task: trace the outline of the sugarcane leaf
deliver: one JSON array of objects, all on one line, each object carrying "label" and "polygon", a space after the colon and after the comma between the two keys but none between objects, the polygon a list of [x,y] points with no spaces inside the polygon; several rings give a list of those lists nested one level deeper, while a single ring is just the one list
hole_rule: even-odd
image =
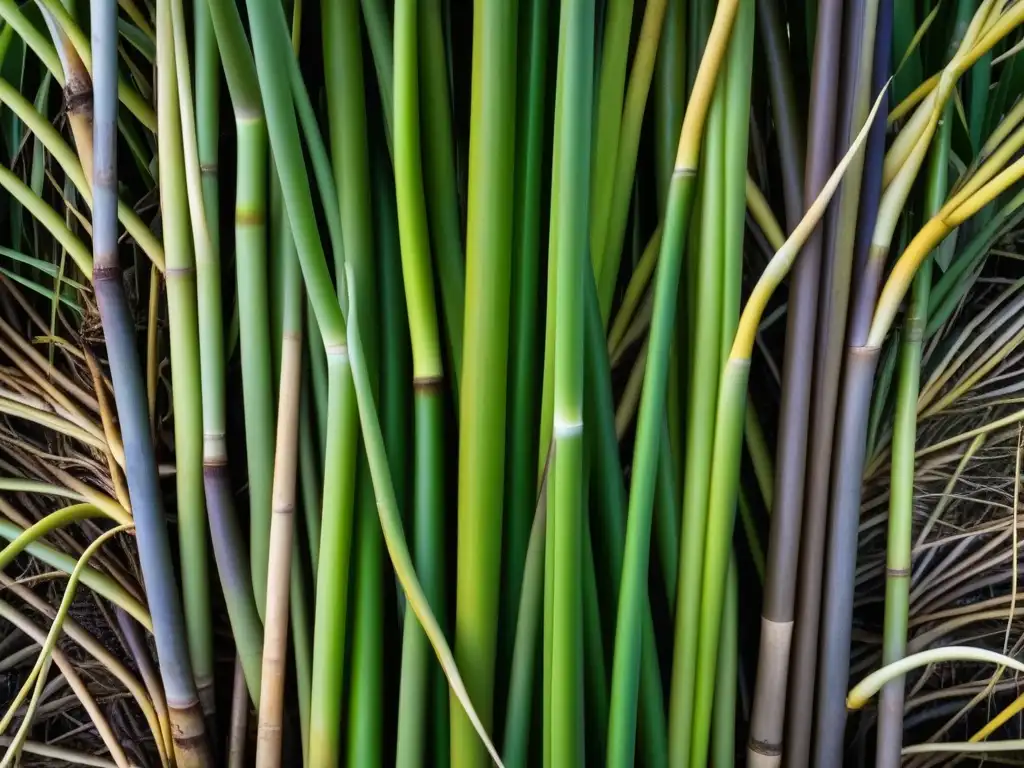
[{"label": "sugarcane leaf", "polygon": [[958,227],[942,241],[932,254],[936,265],[944,272],[947,270],[954,256],[960,230]]},{"label": "sugarcane leaf", "polygon": [[[0,247],[0,255],[11,259],[16,262],[28,265],[52,277],[58,277],[60,274],[60,269],[54,263],[26,255],[26,254],[4,247]],[[81,290],[87,290],[87,286],[79,282],[67,277],[62,277],[62,282],[74,288]]]},{"label": "sugarcane leaf", "polygon": [[125,20],[118,18],[118,30],[120,35],[149,61],[151,62],[155,60],[156,52],[155,44],[152,38],[147,35],[136,26]]},{"label": "sugarcane leaf", "polygon": [[[0,272],[14,281],[52,301],[54,298],[54,291],[8,269],[0,267]],[[80,314],[84,314],[82,308],[74,301],[62,295],[58,299],[66,305]]]}]

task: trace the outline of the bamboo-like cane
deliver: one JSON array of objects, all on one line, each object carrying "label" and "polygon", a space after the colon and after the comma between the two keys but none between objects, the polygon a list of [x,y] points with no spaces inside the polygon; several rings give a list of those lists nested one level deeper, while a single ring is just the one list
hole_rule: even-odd
[{"label": "bamboo-like cane", "polygon": [[654,307],[644,388],[640,408],[631,482],[622,586],[618,602],[611,694],[614,706],[610,713],[607,762],[611,767],[632,764],[636,732],[642,629],[643,596],[646,592],[653,499],[668,376],[667,365],[674,327],[683,245],[686,241],[696,184],[695,180],[705,120],[739,5],[738,0],[725,0],[719,4],[691,98],[683,121],[666,211],[662,245],[655,291]]},{"label": "bamboo-like cane", "polygon": [[[894,417],[886,571],[885,618],[883,640],[883,665],[895,661],[906,653],[907,627],[911,570],[911,545],[914,487],[914,447],[917,434],[917,418],[923,339],[926,324],[932,276],[930,260],[915,279],[912,301],[908,309],[900,342],[899,380]],[[899,768],[903,741],[904,679],[897,679],[884,687],[879,700],[878,730],[875,763],[881,768]],[[931,154],[927,184],[926,215],[933,215],[942,205],[947,193],[948,163],[952,130],[952,105],[947,104]],[[970,3],[960,3],[960,9],[970,9]]]},{"label": "bamboo-like cane", "polygon": [[[505,459],[507,374],[512,232],[512,212],[516,77],[515,60],[519,4],[513,0],[475,0],[473,20],[473,79],[471,99],[470,157],[466,245],[466,292],[460,404],[457,570],[455,637],[455,656],[486,729],[492,725],[494,669],[498,628]],[[480,768],[487,757],[460,704],[451,701],[451,756],[455,768]]]},{"label": "bamboo-like cane", "polygon": [[[414,426],[414,454],[413,523],[415,562],[434,614],[443,617],[444,581],[444,514],[443,417],[444,374],[428,234],[420,133],[420,102],[417,33],[417,0],[398,0],[395,12],[395,58],[394,151],[398,220],[404,285],[413,358]],[[404,620],[396,766],[414,766],[428,763],[428,733],[439,733],[430,720],[443,720],[445,713],[430,710],[438,680],[430,660],[428,641],[412,611],[406,611]]]},{"label": "bamboo-like cane", "polygon": [[116,163],[117,111],[116,3],[105,0],[91,5],[91,30],[94,55],[94,140],[93,212],[94,288],[104,329],[127,465],[126,473],[139,543],[140,558],[153,617],[158,656],[171,718],[175,758],[180,767],[212,766],[212,758],[193,677],[163,511],[161,491],[150,434],[146,393],[135,345],[134,326],[123,289],[117,249]]},{"label": "bamboo-like cane", "polygon": [[584,286],[589,225],[590,188],[589,177],[594,51],[594,4],[585,0],[562,0],[559,45],[563,52],[558,69],[558,95],[563,111],[555,141],[559,142],[559,165],[552,171],[560,176],[559,212],[551,218],[557,225],[557,305],[555,327],[553,462],[553,503],[548,512],[548,536],[553,540],[545,570],[550,570],[553,588],[550,709],[544,715],[550,719],[551,765],[581,765],[584,757],[583,665],[579,661],[583,652],[583,606],[584,470],[583,376],[584,372]]}]

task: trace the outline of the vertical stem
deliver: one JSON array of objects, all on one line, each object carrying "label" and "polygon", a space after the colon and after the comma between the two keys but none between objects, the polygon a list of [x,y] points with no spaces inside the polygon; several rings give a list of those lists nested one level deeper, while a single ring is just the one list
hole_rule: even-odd
[{"label": "vertical stem", "polygon": [[[814,738],[814,765],[823,768],[842,763],[846,715],[845,702],[827,692],[842,689],[845,693],[848,680],[850,641],[849,619],[852,614],[853,583],[856,561],[856,543],[860,514],[861,486],[872,385],[879,354],[878,347],[849,347],[845,363],[842,403],[837,421],[834,463],[843,470],[832,474],[830,491],[831,505],[827,549],[829,555],[823,580],[826,591],[833,585],[849,583],[850,589],[838,589],[823,603],[821,622],[823,637],[830,639],[822,644]],[[848,627],[843,637],[829,638],[828,632],[843,626]]]},{"label": "vertical stem", "polygon": [[205,726],[192,673],[181,605],[173,570],[158,474],[150,434],[146,391],[135,343],[134,326],[122,285],[122,276],[117,250],[117,114],[116,3],[112,0],[91,4],[91,29],[94,58],[94,137],[93,214],[94,288],[104,331],[126,461],[126,475],[135,523],[141,564],[151,608],[158,657],[171,719],[175,757],[180,766],[212,766],[213,762],[206,737]]},{"label": "vertical stem", "polygon": [[[460,235],[460,211],[455,169],[454,135],[452,128],[452,108],[442,12],[443,0],[424,0],[419,15],[419,35],[421,46],[419,61],[424,108],[423,113],[424,177],[434,261],[439,277],[441,300],[441,312],[447,334],[448,348],[452,366],[452,384],[457,405],[461,388],[465,313],[466,269]],[[505,31],[514,42],[516,29],[514,25]],[[514,95],[515,88],[511,81],[507,86]],[[517,17],[513,7],[512,19]]]},{"label": "vertical stem", "polygon": [[[748,754],[764,755],[772,765],[782,747],[778,735],[786,712],[809,712],[813,704],[814,664],[806,664],[804,654],[814,654],[817,635],[817,572],[812,567],[801,581],[793,670],[789,679],[791,707],[781,707],[778,694],[786,673],[770,675],[774,663],[787,663],[794,616],[793,607],[798,565],[801,569],[808,552],[821,551],[825,527],[825,511],[811,508],[803,512],[808,459],[808,442],[819,283],[825,227],[820,225],[806,243],[793,268],[788,305],[779,434],[777,442],[775,491],[767,556],[762,636],[765,649],[773,649],[758,670],[766,679],[758,687],[770,686],[775,691],[758,702],[757,735],[751,734]],[[818,195],[831,169],[834,151],[843,4],[840,0],[825,0],[818,9],[812,78],[808,106],[807,151],[803,190],[805,208]],[[795,715],[789,719],[786,737],[787,765],[806,767],[809,748],[810,718]],[[816,463],[828,465],[827,459],[818,456]],[[823,438],[818,450],[831,444]],[[805,603],[810,614],[804,619]]]},{"label": "vertical stem", "polygon": [[699,622],[699,632],[690,760],[690,765],[706,765],[712,716],[716,667],[720,652],[721,622],[734,527],[747,386],[751,361],[730,357],[722,374],[716,418],[711,481],[708,500],[708,513]]},{"label": "vertical stem", "polygon": [[[518,4],[513,0],[475,0],[473,22],[473,59],[467,236],[466,293],[462,379],[460,403],[457,580],[455,656],[486,729],[491,727],[501,552],[501,547],[512,230],[513,162],[515,151],[515,48]],[[452,700],[452,764],[458,768],[482,767],[487,755],[460,705]]]},{"label": "vertical stem", "polygon": [[552,171],[561,177],[560,211],[557,216],[558,289],[555,330],[553,465],[554,504],[549,513],[555,522],[555,537],[547,567],[552,570],[553,602],[552,608],[551,763],[557,767],[583,764],[583,708],[580,658],[583,652],[582,542],[584,537],[583,514],[583,285],[589,221],[589,178],[594,26],[594,3],[587,0],[562,0],[560,27],[564,58],[559,62],[558,85],[564,112],[556,140],[560,143],[559,166]]},{"label": "vertical stem", "polygon": [[[509,362],[509,426],[503,566],[501,627],[510,628],[516,624],[528,545],[536,502],[536,476],[538,441],[539,390],[536,379],[538,350],[537,316],[540,282],[540,215],[546,85],[549,4],[540,0],[529,0],[520,6],[520,31],[527,47],[517,78],[518,85],[516,150],[515,227],[513,236],[511,332]],[[511,632],[502,632],[499,639],[499,675],[506,680],[502,670],[512,659]]]},{"label": "vertical stem", "polygon": [[256,605],[261,617],[265,615],[271,510],[274,443],[274,424],[273,377],[271,355],[266,216],[267,206],[267,143],[266,124],[261,114],[252,116],[236,113],[237,147],[236,197],[235,208],[236,278],[238,298],[243,400],[249,493],[251,576]]},{"label": "vertical stem", "polygon": [[737,678],[738,674],[739,590],[736,556],[734,551],[730,557],[723,610],[721,637],[717,663],[712,733],[711,760],[715,768],[730,768],[734,765],[736,744],[735,731]]},{"label": "vertical stem", "polygon": [[160,130],[158,135],[161,176],[160,193],[166,263],[168,314],[172,364],[174,372],[172,395],[174,410],[176,478],[179,542],[182,560],[182,579],[189,652],[204,713],[212,708],[212,635],[207,563],[207,526],[203,474],[203,419],[196,270],[191,240],[179,104],[179,83],[176,77],[176,60],[171,3],[165,0],[158,9],[158,70],[157,89]]},{"label": "vertical stem", "polygon": [[712,453],[715,436],[715,407],[721,369],[722,278],[725,155],[725,78],[719,78],[708,117],[702,168],[702,190],[699,252],[691,255],[697,262],[695,319],[688,391],[682,520],[674,640],[669,717],[668,721],[670,764],[684,764],[691,748],[693,714],[696,694],[698,617],[700,613],[702,577]]},{"label": "vertical stem", "polygon": [[[310,764],[335,764],[341,757],[341,734],[338,726],[342,708],[348,601],[351,596],[353,513],[356,508],[363,526],[375,517],[372,496],[364,469],[358,472],[363,490],[356,492],[355,461],[358,454],[358,421],[347,348],[341,338],[337,344],[328,343],[328,405],[325,462],[324,512],[322,517],[320,563],[314,625],[314,677],[312,694]],[[368,155],[358,0],[322,3],[324,70],[335,182],[338,193],[345,252],[356,284],[350,287],[363,301],[370,317],[376,317],[376,288],[374,274]],[[379,666],[353,667],[353,692],[371,697],[365,704],[372,709],[375,684],[379,688]],[[379,754],[379,727],[351,731],[350,754]],[[360,558],[368,569],[359,576],[379,584],[381,574],[373,569],[373,558]],[[377,370],[375,338],[369,340],[371,378],[375,383]],[[380,546],[372,537],[362,537],[359,548]],[[340,249],[335,249],[335,272],[341,280]],[[353,648],[353,660],[362,653]]]},{"label": "vertical stem", "polygon": [[525,563],[514,648],[512,657],[502,756],[506,768],[525,768],[529,763],[529,743],[536,678],[538,637],[543,616],[544,580],[544,559],[546,516],[546,482],[537,502]]},{"label": "vertical stem", "polygon": [[[418,0],[398,0],[395,10],[395,121],[394,150],[398,220],[406,304],[413,357],[414,427],[414,498],[413,509],[414,561],[431,607],[437,617],[444,617],[444,444],[443,413],[444,375],[430,250],[420,131],[420,107],[417,14]],[[428,760],[429,735],[433,729],[434,755],[444,765],[448,737],[438,728],[431,729],[431,724],[447,724],[443,696],[446,692],[433,665],[427,638],[412,611],[407,610],[404,622],[396,765],[403,766],[424,765]]]},{"label": "vertical stem", "polygon": [[[929,256],[916,275],[900,341],[899,379],[893,423],[890,496],[887,547],[885,610],[882,664],[887,665],[906,655],[910,584],[915,460],[914,456],[917,431],[917,416],[923,339],[928,319],[928,307],[932,274],[932,260]],[[897,768],[900,764],[902,747],[905,679],[901,676],[886,684],[880,692],[876,762],[880,768]],[[934,141],[927,185],[925,219],[934,216],[944,203],[948,189],[948,172],[950,143],[952,132],[952,104],[948,104]]]}]

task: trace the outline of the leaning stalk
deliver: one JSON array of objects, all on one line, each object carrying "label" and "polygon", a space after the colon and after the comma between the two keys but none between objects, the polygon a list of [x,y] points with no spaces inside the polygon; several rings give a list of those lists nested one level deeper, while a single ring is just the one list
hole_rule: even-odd
[{"label": "leaning stalk", "polygon": [[290,600],[293,583],[294,526],[298,448],[297,444],[300,398],[294,394],[300,391],[303,353],[303,313],[304,297],[296,254],[291,250],[284,250],[286,261],[282,266],[282,316],[280,382],[277,415],[276,443],[273,467],[272,509],[269,536],[270,547],[267,571],[264,643],[261,671],[256,765],[265,768],[280,765],[287,663],[289,619],[292,608]]},{"label": "leaning stalk", "polygon": [[[512,229],[513,163],[515,148],[515,49],[518,3],[511,0],[477,0],[474,4],[468,217],[466,244],[466,282],[460,408],[457,569],[455,655],[465,676],[470,697],[477,703],[485,729],[491,727],[499,592],[504,471]],[[486,756],[463,711],[453,700],[451,711],[453,765],[459,768],[483,766]]]},{"label": "leaning stalk", "polygon": [[196,290],[196,263],[190,240],[190,204],[188,199],[179,96],[185,96],[186,109],[191,107],[189,94],[180,94],[176,68],[179,57],[175,49],[172,2],[164,2],[158,10],[158,67],[157,90],[160,128],[158,136],[161,173],[160,198],[167,266],[166,279],[171,356],[174,373],[172,392],[174,411],[176,476],[179,542],[181,551],[184,604],[190,656],[204,712],[210,714],[214,703],[212,688],[212,633],[208,583],[207,546],[207,526],[203,477],[203,406],[202,402],[198,304]]},{"label": "leaning stalk", "polygon": [[640,408],[631,482],[622,587],[619,595],[612,677],[611,699],[617,706],[610,713],[607,762],[612,766],[632,764],[636,731],[644,597],[647,587],[652,510],[667,385],[667,362],[675,325],[675,316],[683,247],[686,240],[694,197],[697,166],[705,120],[739,4],[738,0],[726,0],[719,4],[705,52],[683,122],[666,212],[661,254],[659,260],[644,388]]},{"label": "leaning stalk", "polygon": [[150,433],[146,390],[135,344],[134,323],[125,297],[117,248],[116,136],[117,110],[116,79],[116,4],[110,0],[91,4],[92,45],[97,54],[94,61],[94,138],[93,283],[104,332],[126,460],[126,474],[135,522],[141,565],[151,607],[158,656],[174,734],[174,754],[179,766],[212,766],[213,762],[206,737],[205,726],[192,672],[162,504],[162,497]]}]

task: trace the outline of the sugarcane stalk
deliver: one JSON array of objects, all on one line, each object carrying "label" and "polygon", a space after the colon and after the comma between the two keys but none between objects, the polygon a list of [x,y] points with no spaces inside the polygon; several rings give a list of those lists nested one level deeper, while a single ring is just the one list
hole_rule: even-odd
[{"label": "sugarcane stalk", "polygon": [[[913,296],[905,318],[900,341],[899,381],[894,416],[886,568],[885,611],[882,664],[888,664],[905,655],[909,606],[914,489],[915,449],[922,349],[932,278],[930,259],[915,277]],[[898,679],[883,687],[879,702],[876,762],[882,768],[894,768],[900,765],[903,736],[904,680]],[[942,206],[948,187],[948,156],[952,131],[952,108],[947,105],[932,151],[927,184],[926,215],[933,215]],[[958,14],[965,24],[969,13],[969,4],[959,3]]]},{"label": "sugarcane stalk", "polygon": [[[443,417],[444,371],[432,265],[421,146],[417,16],[418,0],[399,0],[395,9],[395,56],[394,151],[398,221],[404,286],[413,359],[414,435],[414,497],[412,526],[416,567],[435,615],[444,616],[444,422]],[[436,693],[440,680],[430,658],[430,645],[414,614],[407,610],[404,618],[396,764],[400,766],[423,765],[430,756],[428,734],[434,733],[434,741],[444,738],[439,728],[432,728],[433,723],[445,723],[447,711],[432,706],[438,701]]]},{"label": "sugarcane stalk", "polygon": [[594,50],[594,4],[585,0],[564,0],[561,9],[559,46],[565,51],[559,63],[558,86],[563,115],[556,141],[560,142],[559,165],[553,171],[561,176],[557,221],[558,294],[555,331],[553,459],[553,505],[549,511],[549,530],[554,530],[554,539],[546,569],[551,571],[553,584],[551,674],[551,705],[546,715],[550,717],[551,745],[550,759],[553,765],[577,765],[583,762],[584,711],[582,698],[583,612],[583,455],[583,301],[585,258],[588,237],[590,141]]},{"label": "sugarcane stalk", "polygon": [[[494,666],[496,650],[504,485],[504,474],[512,232],[513,162],[515,150],[515,42],[517,38],[518,2],[504,0],[477,0],[474,5],[469,182],[466,246],[466,281],[460,397],[458,520],[455,656],[486,729],[492,724]],[[452,764],[458,768],[483,766],[486,756],[460,705],[451,702]]]},{"label": "sugarcane stalk", "polygon": [[134,324],[123,290],[117,245],[116,140],[117,135],[116,54],[116,4],[112,0],[91,4],[92,48],[97,52],[94,60],[93,127],[93,214],[94,288],[103,326],[127,465],[126,474],[134,516],[141,563],[153,616],[156,645],[171,721],[175,761],[181,766],[212,766],[213,762],[206,735],[204,720],[192,672],[180,600],[174,575],[162,504],[162,497],[150,433],[146,393],[135,345]]},{"label": "sugarcane stalk", "polygon": [[617,705],[610,712],[607,763],[613,766],[632,765],[636,733],[642,630],[643,596],[646,592],[653,498],[667,382],[667,362],[673,333],[683,246],[685,242],[694,198],[696,174],[704,125],[739,3],[728,0],[719,4],[706,49],[683,122],[666,212],[662,248],[658,268],[645,384],[641,401],[631,483],[622,586],[619,594],[612,678],[611,699]]}]

